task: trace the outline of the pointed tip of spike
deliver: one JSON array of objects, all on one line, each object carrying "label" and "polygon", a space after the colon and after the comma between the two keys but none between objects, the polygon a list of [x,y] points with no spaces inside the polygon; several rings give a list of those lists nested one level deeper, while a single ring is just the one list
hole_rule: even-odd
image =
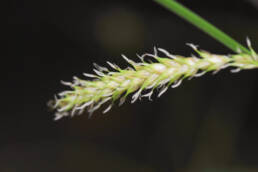
[{"label": "pointed tip of spike", "polygon": [[185,44],[193,49],[193,50],[198,51],[198,45],[196,45],[192,43],[187,43]]},{"label": "pointed tip of spike", "polygon": [[249,37],[247,35],[246,40],[247,45],[250,49],[252,47],[251,42]]}]

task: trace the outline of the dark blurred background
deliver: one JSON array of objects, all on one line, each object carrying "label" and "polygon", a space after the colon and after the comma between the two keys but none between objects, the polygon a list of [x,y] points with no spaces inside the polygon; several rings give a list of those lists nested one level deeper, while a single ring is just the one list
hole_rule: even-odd
[{"label": "dark blurred background", "polygon": [[[47,108],[46,103],[55,94],[68,88],[60,84],[60,80],[71,81],[74,75],[81,77],[83,72],[91,73],[93,61],[104,66],[106,61],[114,62],[125,68],[127,64],[120,58],[122,53],[135,60],[135,53],[153,52],[153,46],[162,47],[173,53],[187,56],[194,52],[184,43],[197,43],[201,48],[214,53],[229,54],[231,51],[194,27],[150,0],[111,1],[69,0],[16,0],[7,2],[7,7],[4,12],[7,16],[7,23],[2,38],[8,47],[3,49],[3,59],[12,65],[6,69],[7,75],[2,76],[3,95],[2,99],[7,105],[2,104],[0,124],[0,172],[93,171],[123,172],[130,171],[159,172],[216,172],[258,172],[258,100],[258,70],[242,71],[236,74],[231,74],[229,70],[222,71],[215,75],[208,74],[203,77],[184,82],[179,88],[169,90],[160,98],[156,98],[151,102],[147,100],[138,101],[133,104],[127,103],[120,107],[115,107],[108,113],[104,115],[98,110],[90,120],[86,114],[72,118],[66,118],[53,122],[54,114]],[[216,0],[212,1],[196,0],[178,0],[205,18],[239,41],[244,44],[247,36],[251,39],[254,49],[258,50],[258,0]]]}]

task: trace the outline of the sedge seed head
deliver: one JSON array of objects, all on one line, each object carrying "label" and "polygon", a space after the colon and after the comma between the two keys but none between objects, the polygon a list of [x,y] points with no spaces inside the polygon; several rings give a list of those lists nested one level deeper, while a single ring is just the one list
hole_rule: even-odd
[{"label": "sedge seed head", "polygon": [[[222,69],[229,67],[235,67],[237,71],[244,69],[249,69],[258,68],[258,57],[251,47],[251,45],[248,46],[252,51],[252,55],[241,53],[234,55],[220,55],[212,54],[202,50],[198,50],[196,45],[191,44],[187,44],[195,50],[199,56],[199,59],[195,56],[185,57],[170,54],[168,51],[160,48],[154,48],[154,54],[145,54],[141,56],[138,55],[141,61],[139,62],[135,62],[123,55],[122,56],[133,68],[130,67],[123,69],[112,63],[108,62],[107,63],[112,69],[100,66],[94,63],[94,70],[95,74],[90,74],[84,73],[84,76],[89,79],[79,79],[78,77],[74,77],[72,82],[60,82],[63,84],[70,87],[70,90],[64,91],[58,94],[49,104],[52,108],[56,110],[55,116],[55,120],[61,119],[63,117],[68,116],[72,116],[76,114],[82,114],[86,109],[91,117],[93,112],[100,108],[105,104],[108,104],[107,108],[103,110],[103,113],[109,112],[116,100],[120,99],[119,105],[122,105],[129,94],[133,93],[131,103],[142,97],[148,97],[151,101],[151,97],[155,89],[159,91],[158,96],[159,97],[167,91],[169,87],[175,88],[179,86],[185,78],[199,77],[207,72],[212,71],[217,72]],[[168,58],[163,58],[159,57],[158,52],[165,54]],[[150,61],[146,62],[146,57],[149,60],[153,59],[157,62]]]}]

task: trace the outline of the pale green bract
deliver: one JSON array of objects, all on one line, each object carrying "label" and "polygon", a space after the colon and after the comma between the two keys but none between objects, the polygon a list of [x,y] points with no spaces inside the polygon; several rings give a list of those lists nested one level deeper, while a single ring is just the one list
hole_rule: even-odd
[{"label": "pale green bract", "polygon": [[[73,116],[76,114],[82,114],[87,109],[90,117],[94,111],[100,108],[103,104],[107,103],[109,104],[103,112],[104,113],[108,112],[113,106],[115,101],[119,99],[119,105],[123,104],[129,94],[134,93],[132,96],[131,103],[143,97],[148,97],[150,100],[154,90],[157,89],[159,98],[170,86],[174,88],[180,85],[185,78],[199,77],[208,72],[212,71],[216,73],[222,69],[229,67],[233,67],[232,72],[237,72],[243,69],[251,69],[258,68],[258,57],[254,50],[251,47],[249,39],[247,42],[252,54],[241,53],[233,55],[222,55],[212,54],[202,50],[198,50],[196,46],[192,44],[187,44],[190,46],[196,51],[199,57],[192,56],[190,57],[184,57],[171,54],[165,50],[160,48],[154,48],[154,54],[146,54],[139,56],[140,62],[135,62],[122,55],[122,57],[131,65],[125,69],[123,69],[114,64],[107,62],[112,69],[112,71],[105,67],[98,66],[97,64],[94,64],[95,67],[94,72],[97,74],[84,74],[86,77],[93,78],[92,80],[85,80],[75,77],[73,82],[62,82],[63,84],[71,87],[71,90],[64,91],[58,94],[52,102],[52,108],[56,109],[55,120],[57,120],[65,116]],[[167,57],[159,57],[158,52],[162,53]],[[151,58],[155,61],[150,61]]]}]

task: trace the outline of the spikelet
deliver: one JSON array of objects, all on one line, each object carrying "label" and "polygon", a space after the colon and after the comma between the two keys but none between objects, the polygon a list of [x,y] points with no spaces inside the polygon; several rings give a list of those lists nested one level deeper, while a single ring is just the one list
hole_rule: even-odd
[{"label": "spikelet", "polygon": [[[138,99],[144,97],[148,97],[150,100],[154,90],[159,89],[158,96],[159,98],[170,86],[173,88],[178,87],[185,78],[199,77],[208,72],[212,71],[216,73],[222,69],[229,67],[234,67],[233,72],[237,72],[244,69],[251,69],[258,68],[258,57],[254,50],[251,47],[250,41],[247,42],[252,54],[241,53],[233,55],[220,55],[212,54],[202,50],[198,50],[196,45],[188,44],[198,54],[199,58],[194,56],[188,57],[184,57],[171,54],[165,50],[160,48],[154,48],[154,54],[144,54],[141,56],[137,55],[142,62],[135,62],[122,55],[122,57],[132,66],[125,69],[122,69],[116,65],[109,62],[106,62],[113,70],[94,64],[95,68],[94,70],[95,74],[84,74],[86,77],[94,79],[88,80],[80,79],[75,76],[73,82],[61,82],[63,84],[71,87],[71,90],[60,92],[52,104],[52,108],[56,109],[55,120],[57,120],[65,116],[73,116],[76,114],[82,114],[87,109],[90,118],[94,111],[100,108],[103,104],[107,103],[109,104],[103,112],[104,113],[108,112],[113,106],[115,101],[119,99],[120,100],[119,105],[123,104],[129,94],[134,93],[132,96],[131,103],[133,103]],[[167,58],[159,57],[158,52],[163,53]],[[154,61],[145,62],[147,57],[147,60],[153,59]]]}]

